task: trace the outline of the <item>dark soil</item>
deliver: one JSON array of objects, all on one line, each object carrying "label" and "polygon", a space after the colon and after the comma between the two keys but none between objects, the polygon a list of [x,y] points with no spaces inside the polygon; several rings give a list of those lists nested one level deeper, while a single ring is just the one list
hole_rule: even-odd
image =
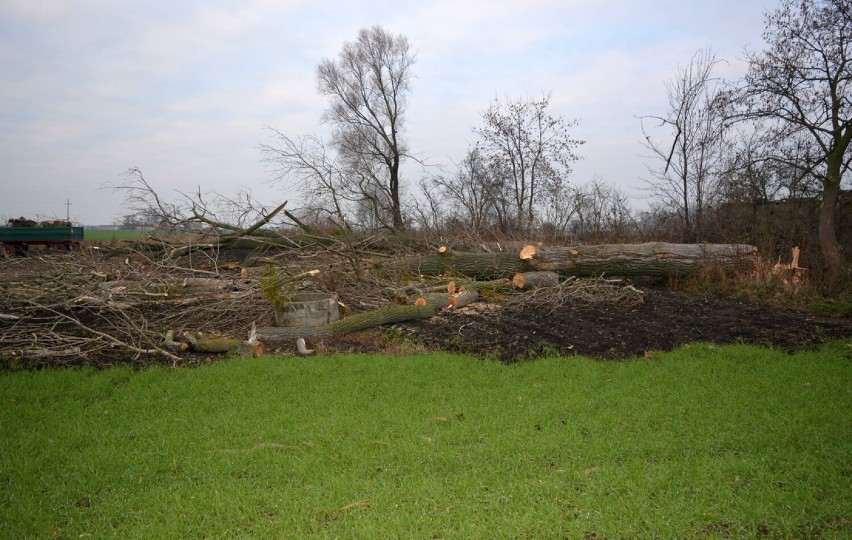
[{"label": "dark soil", "polygon": [[606,359],[635,357],[673,349],[684,344],[698,342],[721,344],[741,343],[769,346],[786,350],[813,348],[826,341],[852,338],[852,319],[846,317],[822,316],[804,312],[778,309],[757,304],[672,291],[662,288],[645,289],[645,302],[634,308],[608,303],[562,305],[552,310],[532,309],[522,303],[497,304],[480,302],[457,311],[442,311],[435,318],[398,325],[410,339],[429,349],[469,353],[511,362],[553,353],[564,355],[584,355]]}]

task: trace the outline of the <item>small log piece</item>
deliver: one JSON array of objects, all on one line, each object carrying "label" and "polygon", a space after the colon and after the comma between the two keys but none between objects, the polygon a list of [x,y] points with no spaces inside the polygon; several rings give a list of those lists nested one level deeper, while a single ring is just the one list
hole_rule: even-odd
[{"label": "small log piece", "polygon": [[[187,345],[193,351],[207,353],[235,353],[245,356],[258,357],[263,355],[264,351],[264,344],[258,341],[256,327],[252,323],[252,328],[247,341],[244,341],[239,339],[226,337],[209,337],[205,336],[200,333],[186,333],[182,336],[185,342],[181,347],[181,350],[185,349]],[[167,331],[166,338],[166,345],[172,347],[175,343],[172,337],[174,335]]]},{"label": "small log piece", "polygon": [[476,301],[479,297],[479,293],[475,290],[466,290],[450,295],[449,299],[450,305],[449,304],[450,309],[458,309],[466,306]]},{"label": "small log piece", "polygon": [[538,272],[528,272],[515,274],[512,280],[512,288],[520,290],[527,290],[546,287],[553,287],[559,284],[559,277],[556,272],[546,271],[540,271]]}]

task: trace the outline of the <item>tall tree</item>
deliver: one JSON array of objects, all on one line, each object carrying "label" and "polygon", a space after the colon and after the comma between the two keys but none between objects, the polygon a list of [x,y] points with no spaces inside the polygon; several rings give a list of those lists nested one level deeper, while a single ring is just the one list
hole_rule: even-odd
[{"label": "tall tree", "polygon": [[407,94],[410,88],[415,55],[406,37],[389,33],[377,25],[360,31],[355,41],[345,43],[336,60],[324,59],[319,65],[316,72],[319,91],[330,99],[330,104],[324,115],[324,120],[333,126],[332,141],[341,159],[362,181],[369,200],[374,201],[379,197],[389,213],[393,228],[398,230],[404,228],[400,194],[400,166],[407,153],[407,148],[402,136]]},{"label": "tall tree", "polygon": [[838,281],[844,273],[843,259],[839,250],[835,229],[837,200],[844,174],[850,167],[852,132],[852,40],[852,0],[783,0],[775,11],[766,14],[764,35],[766,50],[747,54],[749,67],[744,86],[745,117],[765,119],[776,122],[777,128],[774,135],[779,142],[793,140],[806,141],[806,151],[796,153],[796,160],[789,159],[789,153],[777,154],[774,158],[817,178],[822,183],[822,197],[819,224],[820,251],[831,281]]},{"label": "tall tree", "polygon": [[[652,194],[663,207],[677,215],[681,221],[681,241],[699,241],[703,239],[705,215],[717,196],[716,183],[719,164],[724,152],[724,112],[720,104],[719,81],[712,74],[718,60],[710,49],[697,51],[688,65],[679,69],[677,75],[666,83],[669,110],[662,116],[646,116],[641,118],[645,144],[660,165],[649,169],[653,177],[646,182]],[[668,132],[655,140],[644,122],[651,119]]]},{"label": "tall tree", "polygon": [[511,200],[514,212],[513,221],[514,228],[522,231],[529,230],[535,223],[536,206],[542,193],[548,185],[561,182],[571,171],[571,164],[579,158],[575,151],[584,141],[571,138],[568,131],[577,122],[569,122],[548,112],[550,96],[545,96],[538,100],[523,99],[517,100],[494,101],[483,114],[483,125],[476,130],[480,137],[478,148],[481,155],[487,159],[492,172],[502,181]]}]

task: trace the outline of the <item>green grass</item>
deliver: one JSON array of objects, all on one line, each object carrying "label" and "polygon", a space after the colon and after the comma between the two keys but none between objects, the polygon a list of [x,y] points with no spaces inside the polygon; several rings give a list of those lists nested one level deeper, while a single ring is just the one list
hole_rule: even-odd
[{"label": "green grass", "polygon": [[580,358],[545,359],[508,366],[455,355],[234,359],[199,368],[78,370],[0,373],[0,527],[4,538],[45,537],[80,538],[695,538],[849,538],[852,531],[852,349],[848,343],[835,343],[818,352],[784,353],[746,346],[722,347],[695,345],[646,360],[604,363]]},{"label": "green grass", "polygon": [[126,240],[130,241],[140,239],[148,235],[150,231],[125,230],[87,229],[84,229],[84,240],[90,242],[112,242]]}]

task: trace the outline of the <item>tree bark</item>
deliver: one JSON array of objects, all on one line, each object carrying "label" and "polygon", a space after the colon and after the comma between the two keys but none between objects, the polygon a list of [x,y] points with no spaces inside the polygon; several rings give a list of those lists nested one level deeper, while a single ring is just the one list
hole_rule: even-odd
[{"label": "tree bark", "polygon": [[313,327],[261,327],[257,329],[257,340],[269,346],[277,346],[286,345],[290,348],[297,338],[320,338],[338,335],[342,335],[369,328],[416,319],[428,318],[435,315],[436,311],[435,307],[428,305],[421,306],[401,305],[384,306],[375,310],[350,316],[324,325]]},{"label": "tree bark", "polygon": [[835,218],[838,194],[840,189],[840,181],[823,181],[823,191],[819,217],[818,235],[820,250],[826,269],[830,283],[838,283],[843,275],[843,259],[838,249],[838,244],[835,229]]},{"label": "tree bark", "polygon": [[475,290],[464,290],[451,295],[449,298],[449,309],[458,309],[466,306],[476,301],[479,297],[479,293]]},{"label": "tree bark", "polygon": [[509,278],[516,274],[530,269],[529,265],[519,259],[517,253],[481,253],[453,252],[449,251],[438,255],[428,255],[408,258],[388,265],[387,269],[404,273],[433,276],[448,275],[458,275],[473,278],[493,279],[504,278]]},{"label": "tree bark", "polygon": [[754,269],[759,259],[757,248],[751,245],[733,244],[675,244],[654,242],[641,244],[610,244],[551,248],[525,246],[519,255],[533,268],[540,271],[556,271],[565,275],[588,276],[611,275],[665,277],[672,275],[693,275],[712,265],[719,265],[728,271],[745,271]]}]

